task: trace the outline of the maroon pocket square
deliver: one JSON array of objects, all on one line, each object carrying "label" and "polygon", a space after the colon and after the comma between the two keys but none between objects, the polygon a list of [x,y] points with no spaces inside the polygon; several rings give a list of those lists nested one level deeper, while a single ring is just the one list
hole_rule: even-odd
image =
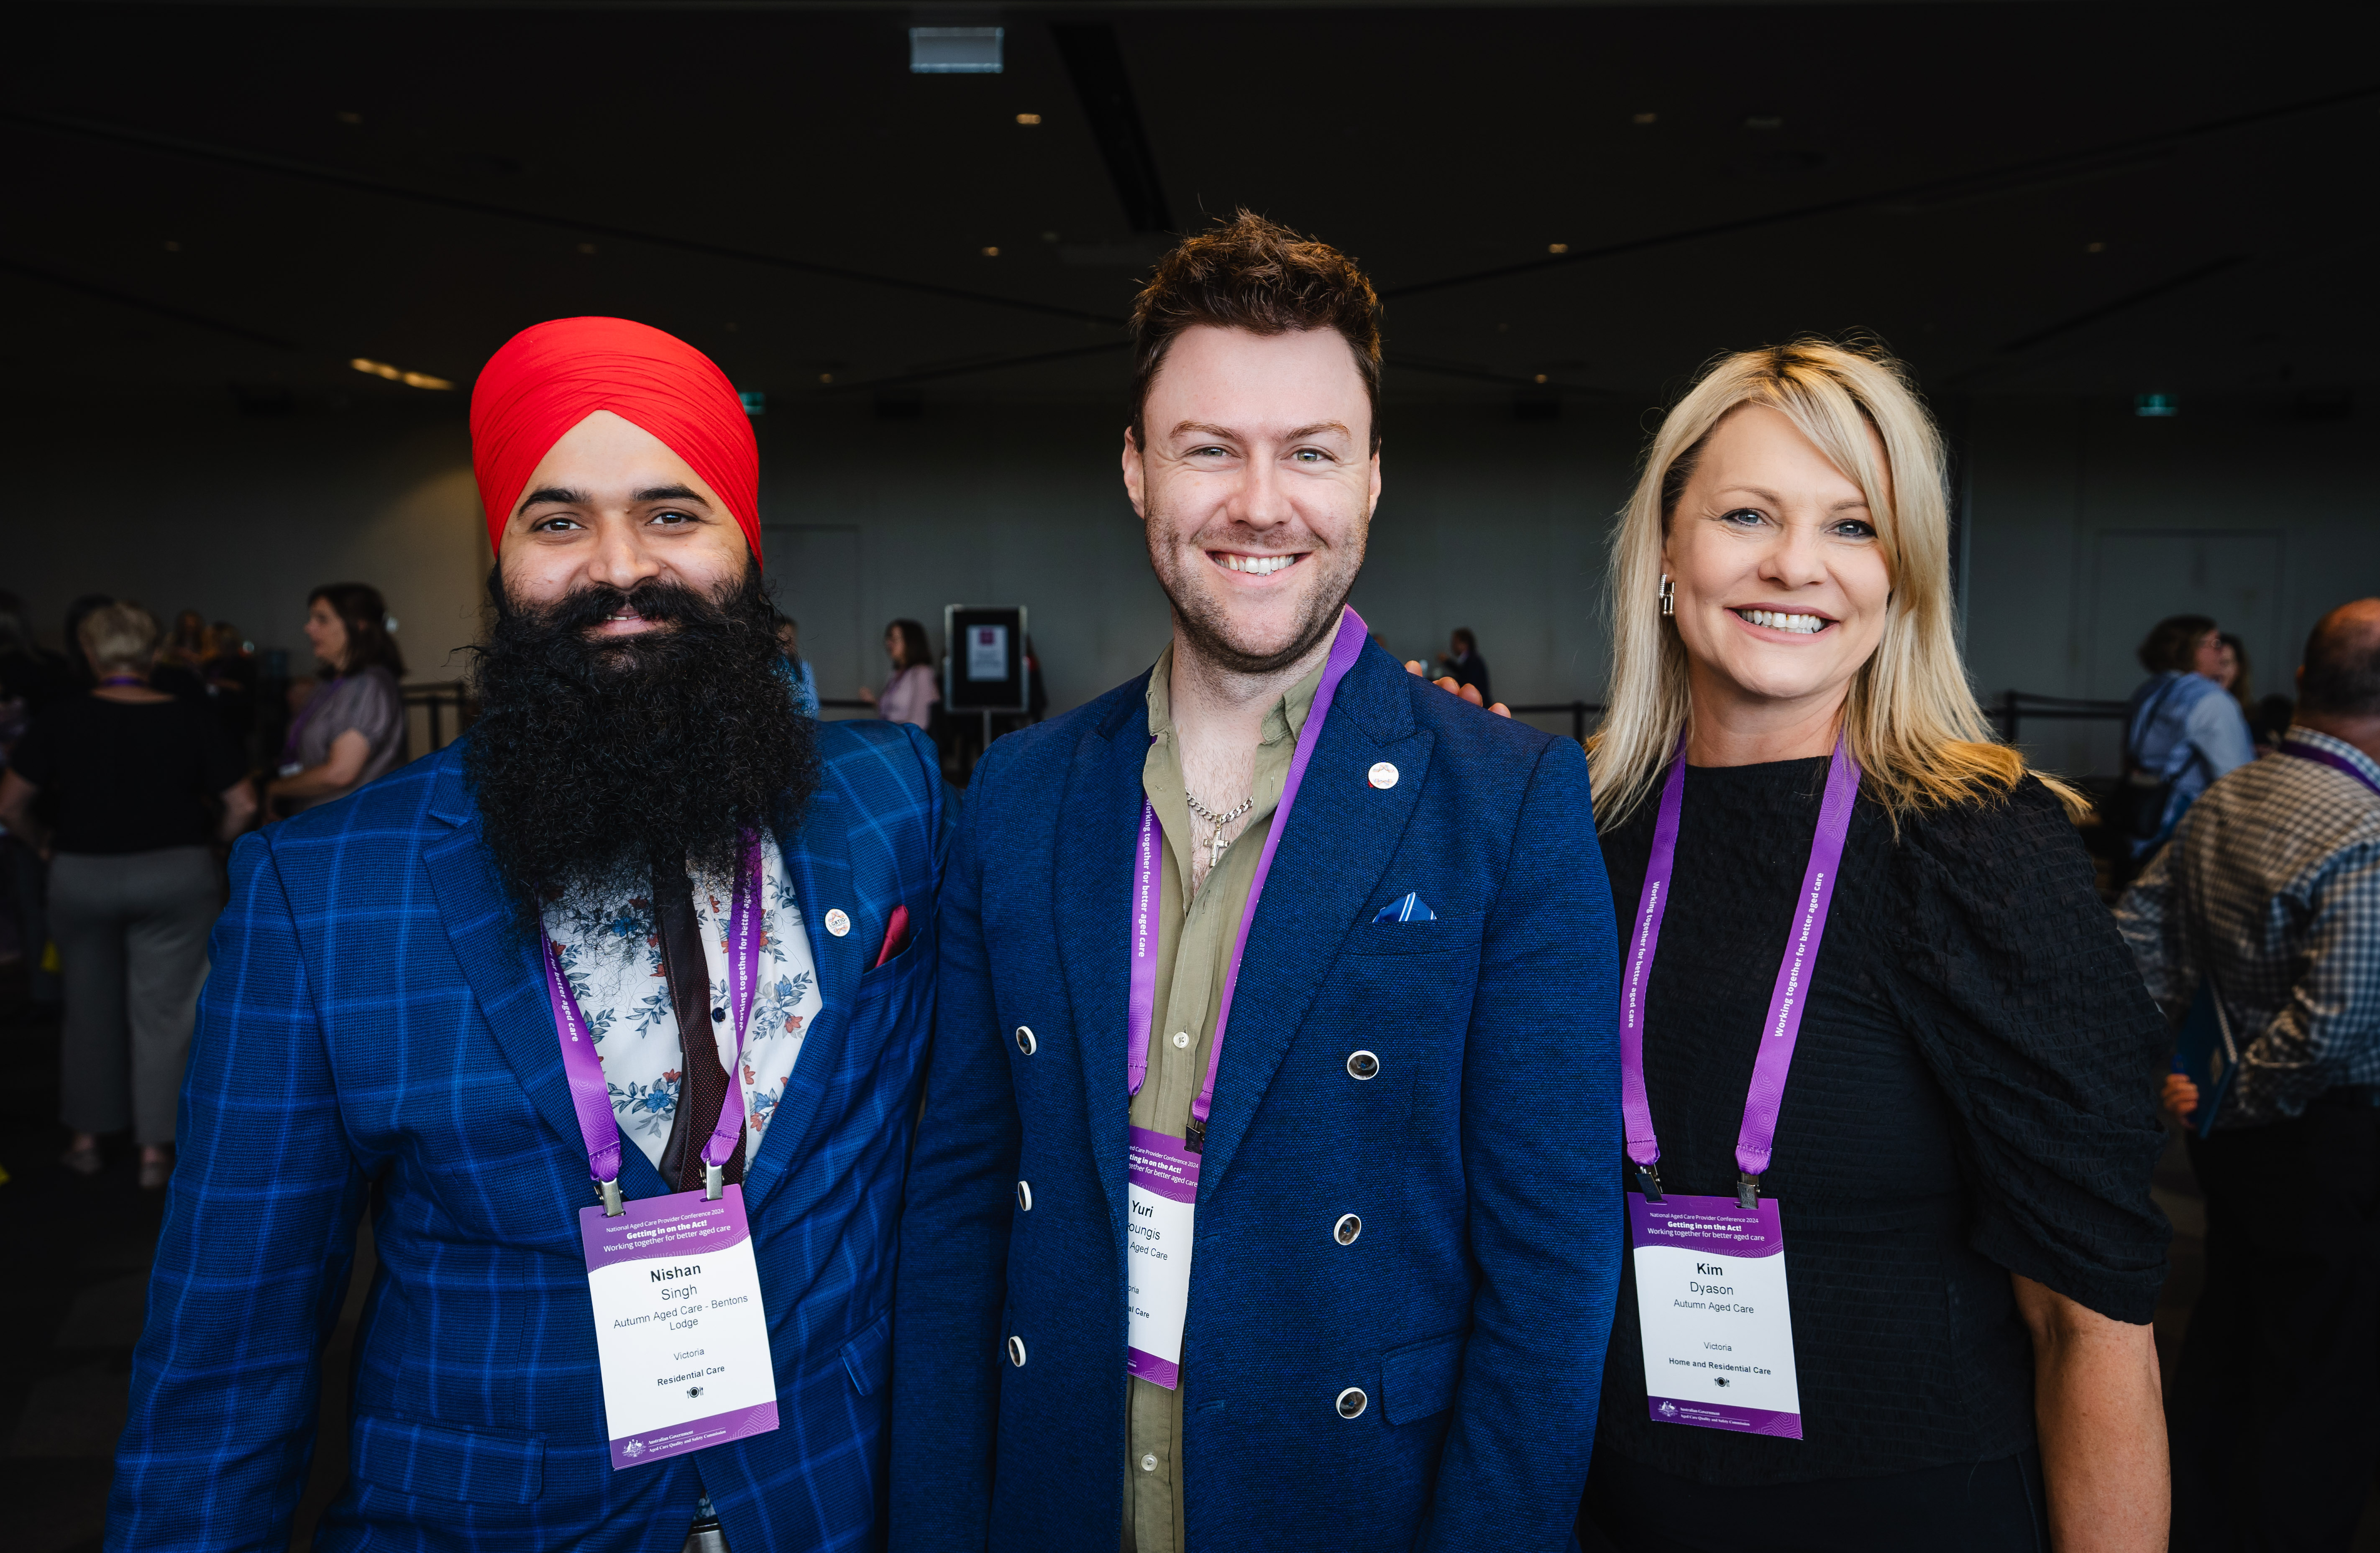
[{"label": "maroon pocket square", "polygon": [[880,967],[907,945],[909,931],[909,918],[905,904],[896,904],[891,914],[882,945],[871,968]]}]

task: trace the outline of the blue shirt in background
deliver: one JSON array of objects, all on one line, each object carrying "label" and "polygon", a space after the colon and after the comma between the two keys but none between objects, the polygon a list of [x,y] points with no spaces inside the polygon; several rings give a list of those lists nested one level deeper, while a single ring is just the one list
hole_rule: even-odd
[{"label": "blue shirt in background", "polygon": [[2153,676],[2133,692],[2128,712],[2127,752],[2132,764],[2172,784],[2155,835],[2131,843],[2135,857],[2147,855],[2165,844],[2184,813],[2216,779],[2255,758],[2254,742],[2237,701],[2216,683],[2199,674],[2168,670]]}]

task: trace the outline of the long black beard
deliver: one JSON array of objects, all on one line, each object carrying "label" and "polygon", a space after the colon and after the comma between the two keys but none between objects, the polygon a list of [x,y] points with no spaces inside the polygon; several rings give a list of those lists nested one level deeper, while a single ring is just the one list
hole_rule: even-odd
[{"label": "long black beard", "polygon": [[[655,869],[689,868],[701,877],[733,877],[746,831],[798,816],[820,781],[814,725],[795,709],[766,588],[757,566],[712,597],[678,585],[649,581],[629,591],[598,584],[540,607],[508,600],[492,575],[495,623],[472,675],[480,709],[464,757],[489,848],[524,929],[533,934],[543,908],[552,903],[601,910],[649,893]],[[588,632],[625,606],[667,627],[627,637],[595,637]]]}]

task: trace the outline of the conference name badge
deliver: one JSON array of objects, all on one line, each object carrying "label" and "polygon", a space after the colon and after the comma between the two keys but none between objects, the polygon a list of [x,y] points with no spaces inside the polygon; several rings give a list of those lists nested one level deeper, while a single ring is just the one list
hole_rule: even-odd
[{"label": "conference name badge", "polygon": [[1761,1198],[1748,1213],[1737,1198],[1670,1195],[1656,1203],[1633,1191],[1627,1198],[1649,1416],[1654,1421],[1793,1438],[1803,1438],[1780,1221],[1776,1198]]},{"label": "conference name badge", "polygon": [[728,1183],[716,1200],[696,1191],[626,1201],[622,1214],[607,1217],[600,1205],[580,1209],[612,1463],[614,1471],[772,1431],[779,1426],[775,1381],[757,1267],[740,1185]]},{"label": "conference name badge", "polygon": [[1182,1339],[1185,1325],[1193,1243],[1193,1230],[1200,1159],[1179,1140],[1138,1126],[1129,1129],[1128,1322],[1127,1374],[1174,1390],[1178,1386]]}]

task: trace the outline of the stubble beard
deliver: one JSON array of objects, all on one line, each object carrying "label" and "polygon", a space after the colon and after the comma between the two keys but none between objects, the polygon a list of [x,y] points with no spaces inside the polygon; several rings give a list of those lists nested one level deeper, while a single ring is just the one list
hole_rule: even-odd
[{"label": "stubble beard", "polygon": [[1318,568],[1316,576],[1307,582],[1288,645],[1272,651],[1250,643],[1219,588],[1208,588],[1200,572],[1210,565],[1202,548],[1187,552],[1160,538],[1168,526],[1153,504],[1148,526],[1152,568],[1170,602],[1179,633],[1196,657],[1227,673],[1250,677],[1269,677],[1300,662],[1336,629],[1364,558],[1362,528],[1351,548],[1316,545],[1295,569]]}]

